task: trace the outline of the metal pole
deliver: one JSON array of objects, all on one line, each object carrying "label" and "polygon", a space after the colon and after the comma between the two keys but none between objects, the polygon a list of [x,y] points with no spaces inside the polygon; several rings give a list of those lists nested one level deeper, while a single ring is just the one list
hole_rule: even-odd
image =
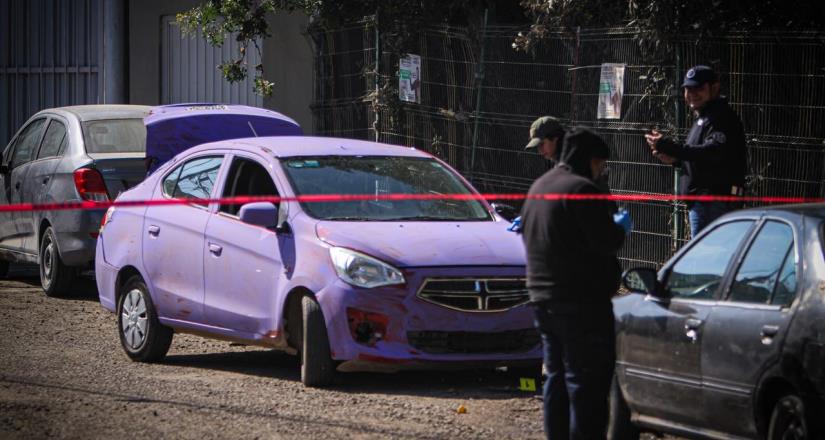
[{"label": "metal pole", "polygon": [[[675,251],[679,249],[679,240],[682,235],[682,221],[679,209],[679,202],[673,201],[673,237],[672,250]],[[682,128],[682,122],[684,117],[683,110],[684,108],[677,94],[675,101],[675,109],[676,121],[675,126],[679,132]],[[676,68],[675,76],[676,84],[679,84],[680,75],[683,69],[682,65],[681,48],[677,41],[676,46]],[[682,170],[678,167],[674,167],[674,187],[673,189],[674,195],[678,194],[679,188],[679,182]]]},{"label": "metal pole", "polygon": [[481,104],[483,79],[485,75],[484,68],[484,62],[486,42],[486,34],[488,19],[488,9],[485,9],[484,16],[479,63],[475,78],[477,86],[477,92],[476,107],[474,113],[474,119],[473,138],[471,148],[471,156],[468,176],[472,184],[475,165],[475,158],[478,139],[478,132]]},{"label": "metal pole", "polygon": [[127,11],[126,0],[108,0],[101,3],[103,10],[103,63],[102,74],[104,86],[102,102],[107,104],[118,103],[126,103],[126,85],[128,81],[126,65],[127,39]]},{"label": "metal pole", "polygon": [[379,132],[380,120],[379,105],[380,77],[380,38],[378,22],[379,17],[378,10],[376,10],[374,23],[375,33],[375,70],[374,77],[375,96],[373,102],[374,120],[373,127],[375,134],[375,142],[379,142]]}]

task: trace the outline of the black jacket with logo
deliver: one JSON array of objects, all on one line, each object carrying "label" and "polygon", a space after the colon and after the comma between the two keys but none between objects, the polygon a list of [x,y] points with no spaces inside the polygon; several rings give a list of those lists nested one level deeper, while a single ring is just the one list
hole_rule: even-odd
[{"label": "black jacket with logo", "polygon": [[709,102],[700,110],[684,144],[669,138],[661,138],[657,145],[657,150],[678,159],[682,172],[679,184],[679,193],[683,195],[700,195],[704,194],[723,195],[743,195],[740,189],[744,187],[747,170],[747,153],[745,135],[740,118],[730,107],[723,96]]},{"label": "black jacket with logo", "polygon": [[[527,253],[527,285],[532,302],[590,304],[596,303],[607,304],[618,287],[621,271],[616,255],[624,240],[624,230],[614,223],[612,218],[613,204],[606,200],[541,200],[528,198],[522,210],[522,233]],[[569,143],[562,154],[561,163],[534,182],[529,191],[529,195],[552,194],[605,194],[590,177],[590,153],[585,145]]]}]

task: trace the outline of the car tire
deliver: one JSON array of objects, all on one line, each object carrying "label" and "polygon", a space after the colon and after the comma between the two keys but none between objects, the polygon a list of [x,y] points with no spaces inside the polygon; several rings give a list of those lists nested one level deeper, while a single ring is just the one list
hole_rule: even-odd
[{"label": "car tire", "polygon": [[804,440],[808,439],[810,434],[808,420],[806,416],[806,407],[804,401],[798,396],[794,394],[787,394],[779,399],[775,405],[770,419],[768,431],[767,440]]},{"label": "car tire", "polygon": [[46,296],[53,297],[66,295],[70,290],[76,275],[75,269],[64,264],[60,256],[54,232],[52,227],[48,227],[43,235],[39,248],[39,257],[38,255],[40,279],[42,287]]},{"label": "car tire", "polygon": [[0,279],[5,279],[8,275],[10,267],[10,263],[7,261],[0,260]]},{"label": "car tire", "polygon": [[121,344],[125,352],[132,360],[140,362],[155,362],[163,359],[170,347],[174,331],[170,328],[162,325],[157,318],[157,314],[145,283],[140,276],[134,276],[126,282],[119,295],[117,307],[117,317],[118,331]]},{"label": "car tire", "polygon": [[640,437],[640,430],[635,426],[631,420],[631,414],[620,387],[616,376],[614,374],[609,395],[609,412],[607,436],[607,440],[638,440]]},{"label": "car tire", "polygon": [[328,334],[322,311],[319,304],[312,296],[307,295],[302,298],[302,328],[303,332],[301,352],[301,380],[304,385],[310,387],[322,387],[330,385],[333,381],[335,376],[335,365],[331,357]]}]

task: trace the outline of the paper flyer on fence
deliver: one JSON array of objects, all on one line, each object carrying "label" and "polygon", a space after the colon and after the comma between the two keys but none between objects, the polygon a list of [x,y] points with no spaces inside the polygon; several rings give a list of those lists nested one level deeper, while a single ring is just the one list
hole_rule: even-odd
[{"label": "paper flyer on fence", "polygon": [[621,119],[621,109],[623,93],[623,84],[625,68],[624,64],[605,63],[601,65],[597,118],[600,119]]},{"label": "paper flyer on fence", "polygon": [[421,56],[410,54],[405,55],[407,56],[401,58],[399,64],[399,98],[401,101],[419,103],[421,102],[421,76],[420,72],[421,60]]}]

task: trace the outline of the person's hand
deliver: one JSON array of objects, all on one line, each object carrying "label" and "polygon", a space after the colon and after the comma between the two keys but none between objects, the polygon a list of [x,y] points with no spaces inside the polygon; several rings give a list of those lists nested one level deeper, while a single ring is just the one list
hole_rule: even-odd
[{"label": "person's hand", "polygon": [[664,136],[661,133],[654,129],[649,133],[645,134],[645,139],[651,150],[656,150],[657,145],[658,141]]},{"label": "person's hand", "polygon": [[617,212],[613,214],[613,222],[624,229],[626,235],[630,234],[633,228],[633,222],[628,211],[622,209]]},{"label": "person's hand", "polygon": [[521,216],[518,216],[513,220],[511,224],[507,229],[509,231],[517,233],[521,233],[521,227],[522,229],[521,220]]},{"label": "person's hand", "polygon": [[653,150],[652,153],[654,156],[662,162],[669,165],[675,164],[674,163],[678,160],[674,157],[660,152],[656,150]]}]

